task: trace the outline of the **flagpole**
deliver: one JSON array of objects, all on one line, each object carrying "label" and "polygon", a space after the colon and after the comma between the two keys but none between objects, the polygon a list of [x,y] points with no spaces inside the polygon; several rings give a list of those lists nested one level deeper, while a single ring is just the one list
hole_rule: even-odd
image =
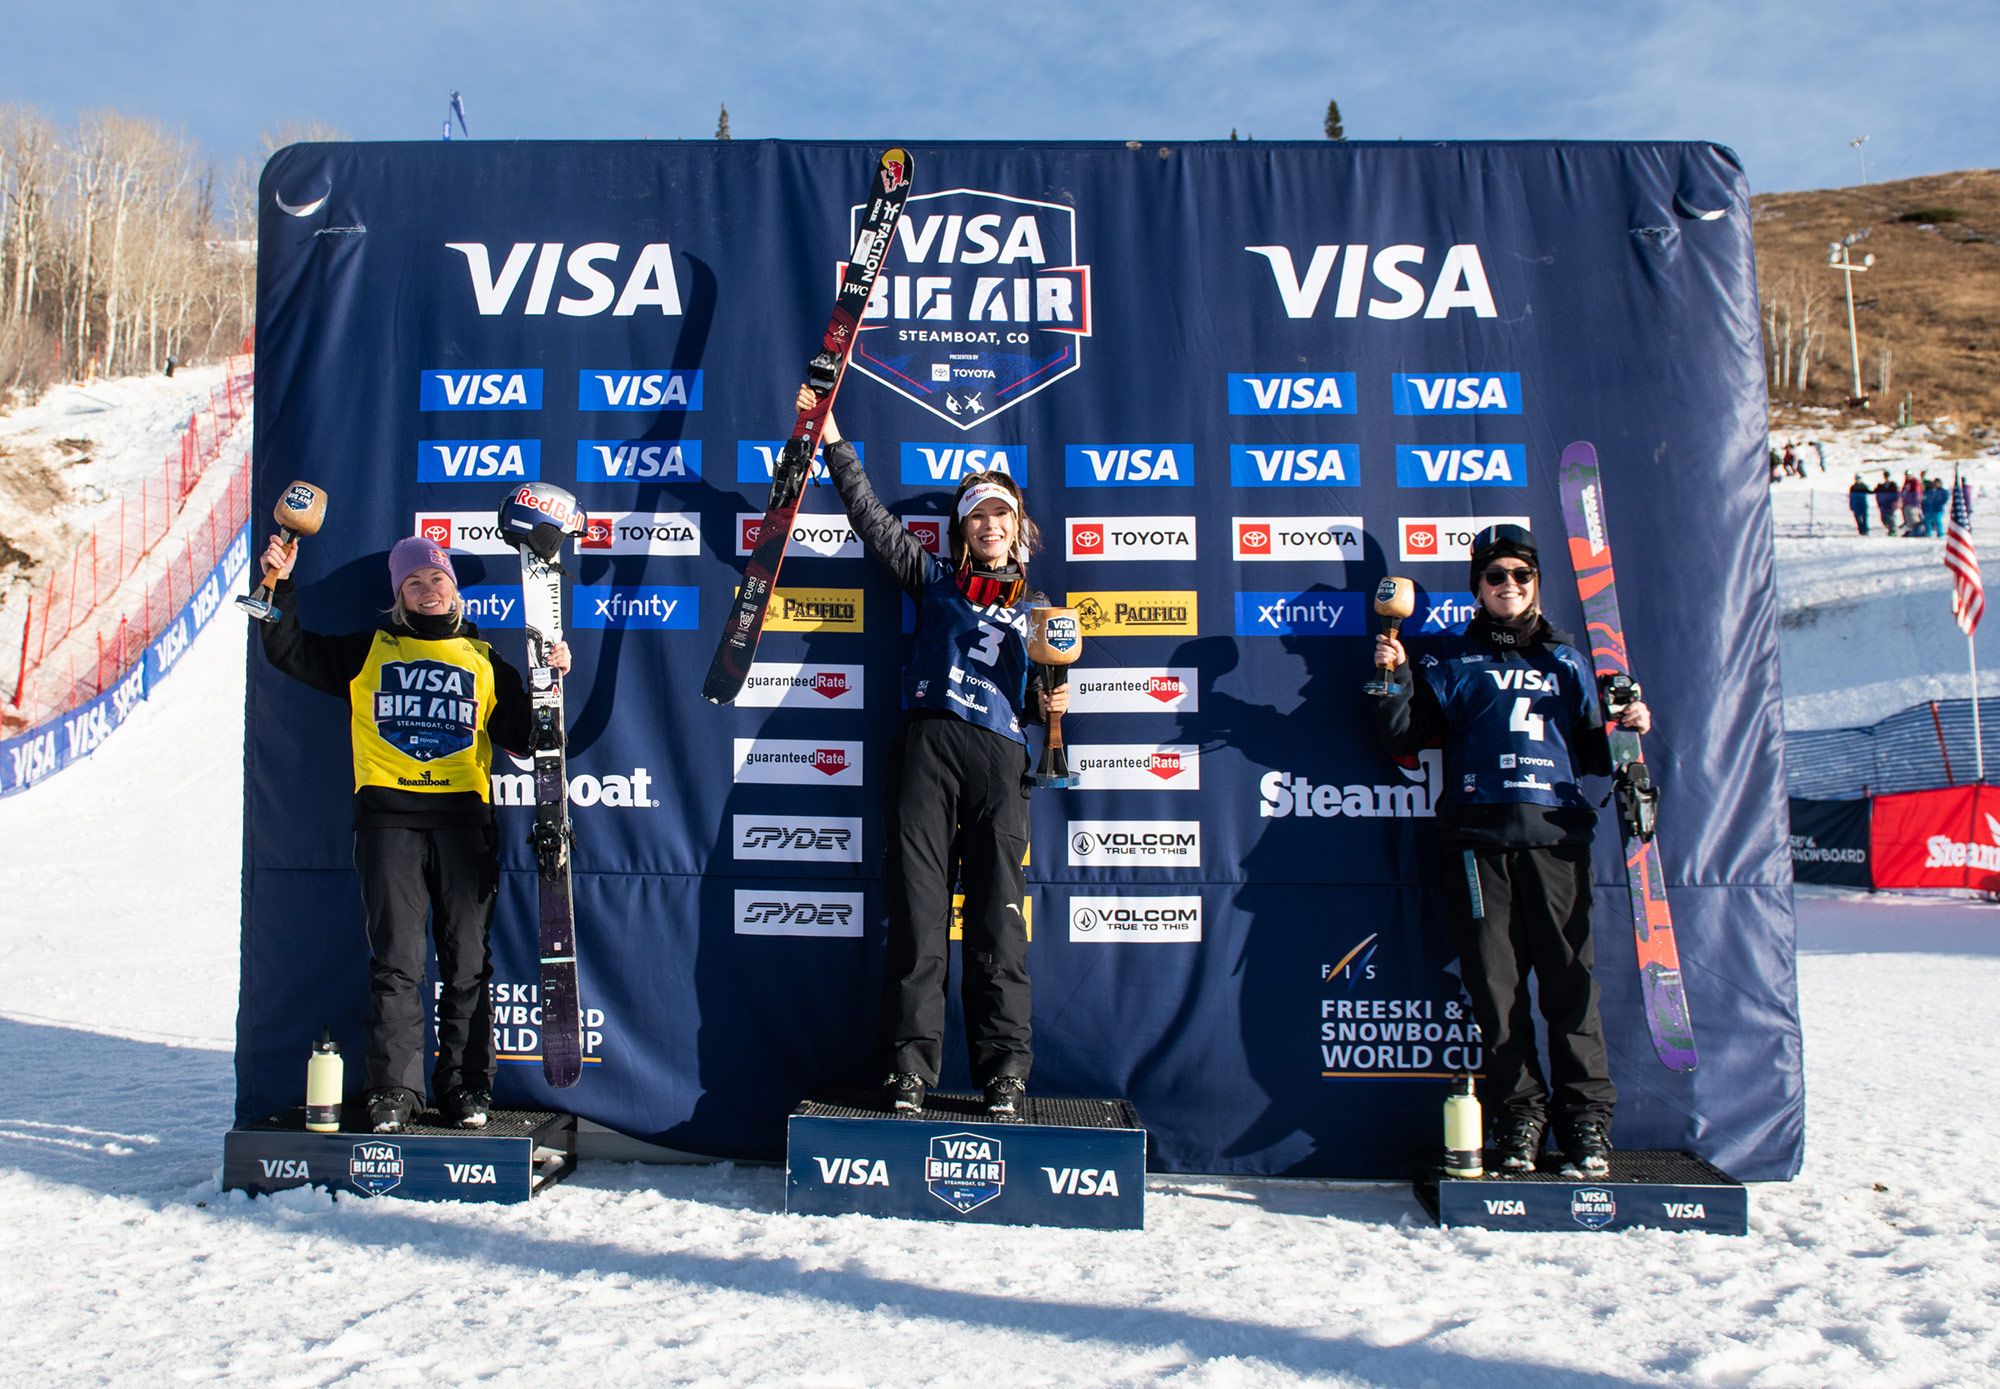
[{"label": "flagpole", "polygon": [[1972,708],[1975,738],[1976,784],[1984,784],[1982,741],[1975,645],[1972,636],[1968,634],[1968,655],[1972,681]]}]

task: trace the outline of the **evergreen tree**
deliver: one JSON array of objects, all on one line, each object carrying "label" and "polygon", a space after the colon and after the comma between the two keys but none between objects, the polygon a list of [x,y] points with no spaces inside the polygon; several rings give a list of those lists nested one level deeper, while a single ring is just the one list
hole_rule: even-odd
[{"label": "evergreen tree", "polygon": [[1329,101],[1324,122],[1324,131],[1327,138],[1337,141],[1344,141],[1346,137],[1337,100]]},{"label": "evergreen tree", "polygon": [[732,137],[730,131],[729,120],[726,103],[723,103],[720,108],[719,118],[714,138],[720,141],[729,141]]}]

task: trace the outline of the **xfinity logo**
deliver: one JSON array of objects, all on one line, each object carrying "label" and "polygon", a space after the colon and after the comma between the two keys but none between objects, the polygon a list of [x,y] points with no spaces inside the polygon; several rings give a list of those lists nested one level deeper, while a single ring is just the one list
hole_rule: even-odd
[{"label": "xfinity logo", "polygon": [[1434,374],[1394,373],[1391,380],[1394,409],[1397,415],[1474,414],[1522,414],[1522,400],[1519,372]]},{"label": "xfinity logo", "polygon": [[907,486],[956,484],[969,472],[999,472],[1008,474],[1023,484],[1027,475],[1026,452],[1024,445],[968,447],[946,443],[903,443],[901,447],[901,482]]},{"label": "xfinity logo", "polygon": [[734,891],[735,934],[767,936],[861,937],[863,926],[863,894],[859,892],[837,893],[806,893],[758,888]]},{"label": "xfinity logo", "polygon": [[703,373],[700,369],[686,370],[583,369],[579,374],[579,411],[597,411],[698,410],[702,408]]},{"label": "xfinity logo", "polygon": [[684,481],[702,477],[702,446],[699,440],[685,440],[652,442],[629,440],[585,440],[576,444],[576,469],[578,482],[659,481]]},{"label": "xfinity logo", "polygon": [[464,617],[484,629],[514,628],[522,625],[523,591],[520,585],[475,585],[460,587]]},{"label": "xfinity logo", "polygon": [[1322,244],[1314,247],[1304,271],[1299,273],[1289,246],[1245,246],[1245,251],[1266,258],[1285,314],[1293,318],[1311,318],[1319,309],[1338,259],[1340,268],[1331,311],[1334,318],[1354,318],[1361,314],[1364,289],[1381,289],[1393,298],[1371,293],[1366,302],[1367,317],[1396,321],[1421,314],[1426,319],[1445,319],[1454,310],[1469,309],[1480,319],[1498,316],[1477,244],[1455,244],[1444,250],[1434,277],[1425,271],[1429,248],[1412,244],[1388,245],[1371,254],[1369,245]]},{"label": "xfinity logo", "polygon": [[578,554],[694,556],[701,552],[698,514],[685,512],[667,513],[648,513],[624,511],[592,511],[583,518],[584,530],[574,543]]},{"label": "xfinity logo", "polygon": [[1193,712],[1199,709],[1198,671],[1193,667],[1070,668],[1071,713],[1166,713]]},{"label": "xfinity logo", "polygon": [[571,624],[578,629],[695,630],[698,625],[698,587],[692,586],[631,585],[596,586],[578,585],[572,591]]},{"label": "xfinity logo", "polygon": [[419,411],[510,410],[538,410],[542,409],[543,371],[538,369],[471,368],[467,369],[426,369],[420,373]]},{"label": "xfinity logo", "polygon": [[1201,863],[1200,821],[1075,821],[1068,822],[1068,862],[1070,867],[1199,867]]},{"label": "xfinity logo", "polygon": [[[647,307],[666,317],[683,313],[670,243],[643,244],[628,262],[618,242],[588,242],[567,251],[565,242],[512,244],[497,271],[484,243],[446,243],[446,249],[460,254],[479,315],[494,316],[512,312],[529,316],[546,315],[559,280],[567,292],[555,301],[556,312],[567,317],[596,316],[609,309],[613,317],[631,316]],[[528,281],[524,294],[517,294],[525,277]],[[535,266],[531,277],[527,273],[531,258]]]},{"label": "xfinity logo", "polygon": [[1231,485],[1237,487],[1324,486],[1359,486],[1358,444],[1323,444],[1307,446],[1230,446]]},{"label": "xfinity logo", "polygon": [[1237,562],[1288,560],[1300,561],[1357,560],[1363,556],[1363,522],[1361,517],[1333,516],[1299,516],[1291,517],[1232,517],[1233,556]]},{"label": "xfinity logo", "polygon": [[1068,559],[1073,561],[1196,560],[1195,516],[1128,516],[1124,517],[1072,517],[1066,522]]},{"label": "xfinity logo", "polygon": [[1400,558],[1405,562],[1429,560],[1470,561],[1470,542],[1483,529],[1500,523],[1529,526],[1529,518],[1522,516],[1475,516],[1471,517],[1399,517]]},{"label": "xfinity logo", "polygon": [[1237,635],[1288,636],[1351,636],[1364,634],[1364,602],[1360,594],[1333,591],[1238,591],[1234,596]]},{"label": "xfinity logo", "polygon": [[1478,610],[1475,598],[1470,592],[1419,595],[1422,615],[1419,630],[1425,634],[1440,634],[1459,631],[1475,616]]},{"label": "xfinity logo", "polygon": [[1202,898],[1198,895],[1167,897],[1071,897],[1069,905],[1069,940],[1074,943],[1146,942],[1150,943],[1201,941]]},{"label": "xfinity logo", "polygon": [[418,481],[428,483],[510,480],[539,480],[540,474],[541,441],[533,439],[504,439],[500,440],[428,440],[418,444]]},{"label": "xfinity logo", "polygon": [[828,863],[858,863],[862,861],[862,820],[858,817],[763,815],[738,814],[733,816],[733,856],[739,860]]},{"label": "xfinity logo", "polygon": [[760,660],[754,665],[735,703],[740,707],[835,709],[858,709],[863,707],[864,668],[858,664],[785,663]]},{"label": "xfinity logo", "polygon": [[750,738],[733,739],[733,780],[737,783],[761,783],[856,786],[863,784],[862,743],[858,740],[825,740]]},{"label": "xfinity logo", "polygon": [[1355,374],[1349,371],[1317,374],[1227,374],[1228,412],[1233,415],[1311,414],[1353,414],[1356,410]]},{"label": "xfinity logo", "polygon": [[1116,789],[1194,791],[1200,789],[1199,750],[1196,745],[1109,744],[1069,745],[1071,769],[1079,775],[1080,790]]},{"label": "xfinity logo", "polygon": [[[864,554],[861,540],[846,515],[838,513],[802,513],[796,514],[788,543],[787,557],[810,557],[834,559],[859,558]],[[736,515],[737,555],[749,555],[754,551],[765,519],[763,513],[740,513]]]}]

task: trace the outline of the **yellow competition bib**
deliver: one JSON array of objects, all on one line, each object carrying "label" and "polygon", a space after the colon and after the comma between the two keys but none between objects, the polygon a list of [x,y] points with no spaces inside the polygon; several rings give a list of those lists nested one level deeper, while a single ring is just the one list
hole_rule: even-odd
[{"label": "yellow competition bib", "polygon": [[463,637],[432,641],[377,632],[364,668],[350,684],[351,734],[356,789],[373,786],[420,792],[474,792],[490,801],[491,743],[485,728],[495,704],[493,667],[487,643]]}]

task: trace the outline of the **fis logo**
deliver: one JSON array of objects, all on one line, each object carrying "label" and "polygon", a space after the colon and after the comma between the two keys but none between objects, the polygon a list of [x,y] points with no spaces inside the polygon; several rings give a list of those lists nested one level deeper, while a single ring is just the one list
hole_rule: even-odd
[{"label": "fis logo", "polygon": [[885,1160],[877,1159],[872,1162],[865,1158],[841,1157],[834,1158],[814,1157],[822,1183],[829,1185],[876,1185],[886,1187],[890,1185]]},{"label": "fis logo", "polygon": [[420,411],[517,410],[541,410],[544,372],[540,369],[470,368],[466,369],[425,369],[420,374]]},{"label": "fis logo", "polygon": [[1364,634],[1363,601],[1359,594],[1326,590],[1304,591],[1239,591],[1234,595],[1236,635],[1285,636],[1356,636]]},{"label": "fis logo", "polygon": [[[566,243],[513,243],[496,269],[484,243],[446,243],[446,249],[460,255],[478,313],[484,317],[512,313],[535,317],[548,313],[560,273],[567,275],[561,286],[567,291],[553,304],[558,314],[574,317],[596,316],[610,310],[613,317],[634,316],[641,308],[656,310],[661,316],[678,316],[683,312],[670,243],[643,244],[628,264],[619,243],[593,242],[578,245],[565,256]],[[528,281],[525,294],[519,292],[525,277]],[[531,277],[527,273],[531,258],[535,266]]]},{"label": "fis logo", "polygon": [[698,590],[695,586],[610,585],[606,586],[578,586],[572,590],[571,624],[578,629],[695,630],[698,625]]},{"label": "fis logo", "polygon": [[1202,899],[1197,895],[1166,897],[1071,897],[1069,905],[1069,939],[1072,943],[1171,942],[1197,942],[1201,939]]},{"label": "fis logo", "polygon": [[1006,1177],[1002,1141],[972,1133],[959,1133],[931,1138],[925,1169],[927,1190],[962,1215],[995,1199],[1004,1189]]},{"label": "fis logo", "polygon": [[769,936],[860,937],[863,932],[863,894],[859,892],[839,893],[810,893],[759,888],[737,890],[734,894],[735,934]]},{"label": "fis logo", "polygon": [[[737,482],[767,486],[774,480],[776,467],[782,456],[786,440],[740,440],[737,447]],[[816,453],[809,472],[809,479],[817,484],[830,481],[822,452]],[[865,465],[866,459],[865,445],[857,441],[849,441],[856,453],[857,461]]]},{"label": "fis logo", "polygon": [[540,474],[541,441],[532,439],[496,440],[428,440],[418,444],[418,482],[432,483],[539,480]]},{"label": "fis logo", "polygon": [[1072,561],[1196,560],[1195,516],[1127,516],[1123,517],[1080,517],[1067,520],[1067,558]]},{"label": "fis logo", "polygon": [[1234,559],[1239,562],[1295,560],[1314,561],[1344,561],[1361,559],[1363,552],[1363,523],[1360,517],[1322,516],[1290,517],[1233,517]]},{"label": "fis logo", "polygon": [[1195,667],[1072,668],[1068,678],[1071,700],[1070,710],[1075,713],[1170,713],[1199,711],[1198,673]]},{"label": "fis logo", "polygon": [[1201,863],[1200,821],[1074,821],[1068,822],[1068,864],[1072,867],[1106,868],[1117,867],[1200,867]]},{"label": "fis logo", "polygon": [[1525,527],[1529,526],[1529,518],[1524,516],[1476,516],[1472,517],[1399,517],[1399,554],[1404,562],[1428,560],[1469,562],[1471,540],[1482,530],[1490,526],[1509,523]]},{"label": "fis logo", "polygon": [[830,863],[859,863],[862,859],[862,820],[858,817],[810,817],[738,814],[733,817],[734,858],[743,860]]},{"label": "fis logo", "polygon": [[[834,559],[860,558],[863,553],[863,546],[850,521],[841,513],[801,513],[795,516],[787,551],[787,558],[812,557]],[[737,513],[737,555],[749,555],[755,550],[764,520],[764,513]]]},{"label": "fis logo", "polygon": [[864,674],[862,665],[834,665],[757,661],[735,703],[740,707],[835,709],[859,709],[863,707]]},{"label": "fis logo", "polygon": [[699,370],[661,370],[585,369],[579,372],[579,411],[640,411],[657,410],[692,411],[702,409],[703,372]]},{"label": "fis logo", "polygon": [[904,526],[919,542],[927,552],[941,559],[948,559],[947,524],[944,517],[911,516],[903,518]]},{"label": "fis logo", "polygon": [[858,786],[863,784],[862,743],[858,740],[825,740],[754,738],[733,739],[733,782],[740,784],[790,784]]},{"label": "fis logo", "polygon": [[[650,796],[651,777],[648,768],[634,767],[629,774],[606,774],[601,776],[585,773],[571,774],[566,784],[566,798],[570,804],[582,808],[601,806],[605,808],[656,809],[661,803]],[[524,807],[536,805],[532,760],[508,753],[508,760],[518,770],[512,774],[497,772],[491,776],[492,803],[497,806]]]},{"label": "fis logo", "polygon": [[1356,376],[1351,371],[1313,374],[1272,374],[1230,373],[1227,377],[1227,412],[1232,415],[1356,414]]},{"label": "fis logo", "polygon": [[1065,483],[1071,487],[1193,486],[1191,443],[1067,446],[1065,450]]},{"label": "fis logo", "polygon": [[1197,745],[1119,744],[1071,745],[1069,749],[1072,770],[1078,774],[1080,789],[1199,791],[1200,787],[1200,755]]},{"label": "fis logo", "polygon": [[[1070,206],[959,188],[910,198],[863,317],[851,365],[963,431],[977,426],[1080,369],[1084,340],[1090,336],[1090,268],[1077,262],[1076,210]],[[865,204],[852,209],[850,233],[858,233]]]},{"label": "fis logo", "polygon": [[907,486],[957,484],[966,473],[984,471],[1006,473],[1023,485],[1027,476],[1026,449],[1023,445],[969,447],[944,443],[903,443],[901,447],[901,482]]},{"label": "fis logo", "polygon": [[1231,485],[1238,487],[1323,486],[1355,486],[1359,485],[1358,446],[1351,444],[1328,444],[1312,446],[1230,446]]},{"label": "fis logo", "polygon": [[1425,319],[1445,319],[1453,310],[1471,310],[1478,319],[1498,316],[1477,244],[1457,244],[1446,249],[1428,286],[1413,273],[1426,265],[1428,248],[1406,244],[1385,246],[1371,255],[1368,245],[1315,245],[1302,275],[1288,246],[1246,246],[1245,251],[1265,258],[1287,316],[1310,319],[1319,310],[1337,259],[1341,266],[1330,316],[1349,319],[1361,315],[1367,280],[1394,297],[1371,294],[1365,303],[1368,318],[1399,320],[1422,314]]},{"label": "fis logo", "polygon": [[1494,486],[1523,487],[1527,480],[1525,445],[1500,444],[1475,447],[1397,446],[1397,481],[1402,487]]},{"label": "fis logo", "polygon": [[695,513],[592,512],[584,515],[582,532],[574,542],[578,554],[692,556],[700,554],[699,516]]},{"label": "fis logo", "polygon": [[1487,414],[1521,415],[1522,399],[1519,372],[1496,373],[1429,374],[1395,373],[1391,377],[1394,412],[1398,415]]},{"label": "fis logo", "polygon": [[1067,593],[1065,605],[1077,609],[1079,621],[1086,636],[1151,635],[1198,636],[1196,591],[1183,591],[1091,591]]},{"label": "fis logo", "polygon": [[576,469],[578,482],[654,481],[673,482],[700,478],[702,474],[702,446],[699,440],[654,441],[632,440],[579,440],[576,447]]}]

